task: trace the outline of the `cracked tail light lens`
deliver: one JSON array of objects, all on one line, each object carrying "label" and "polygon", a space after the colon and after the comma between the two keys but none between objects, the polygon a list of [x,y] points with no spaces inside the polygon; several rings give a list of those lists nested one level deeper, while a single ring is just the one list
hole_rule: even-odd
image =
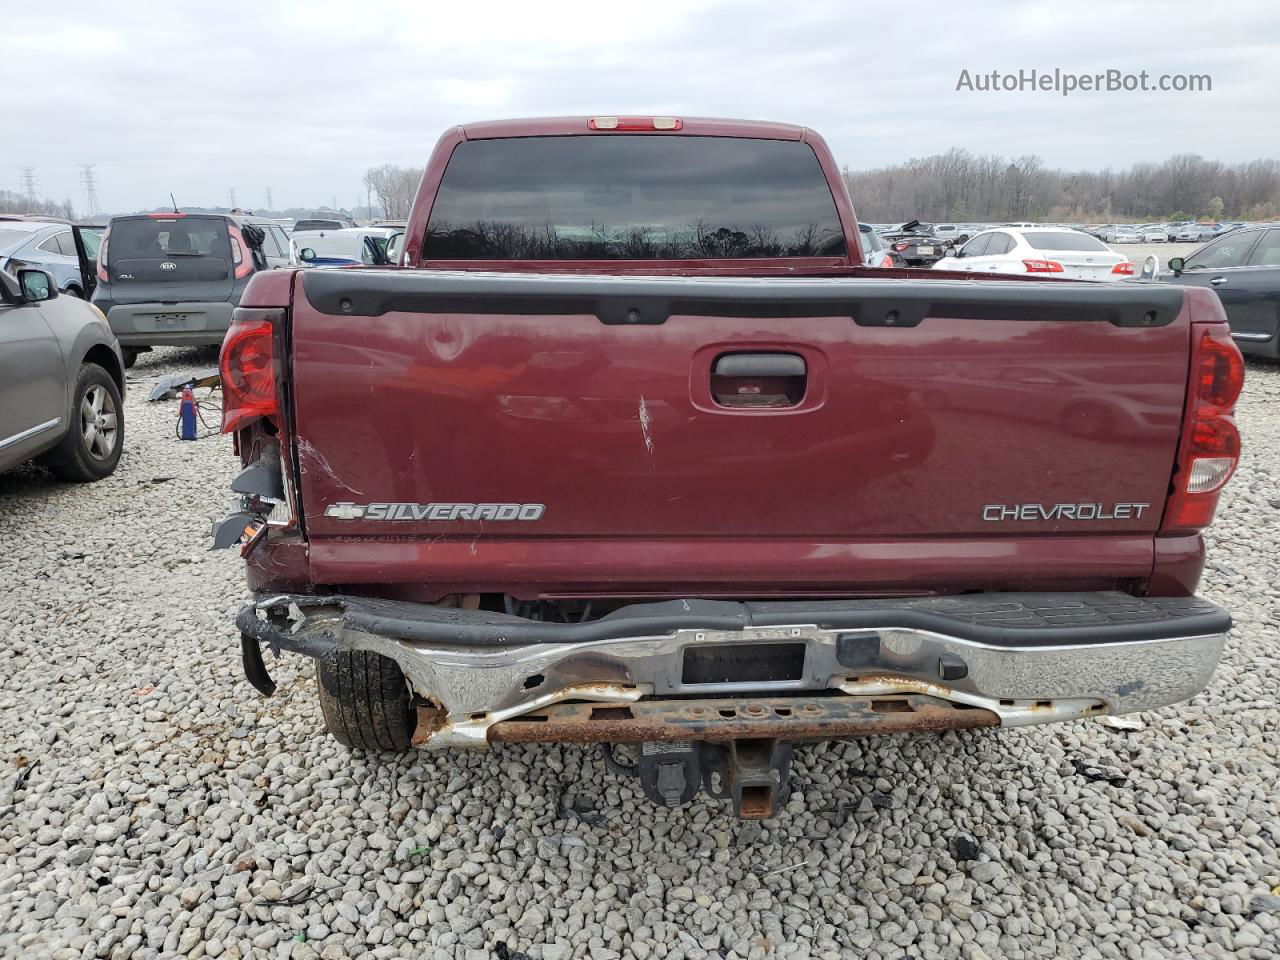
[{"label": "cracked tail light lens", "polygon": [[221,349],[219,366],[223,396],[222,433],[230,433],[261,417],[277,418],[279,413],[273,319],[279,311],[244,308],[237,308]]},{"label": "cracked tail light lens", "polygon": [[1193,341],[1186,418],[1171,494],[1162,527],[1163,533],[1193,533],[1205,529],[1213,520],[1220,492],[1234,472],[1240,456],[1240,436],[1231,414],[1243,385],[1245,363],[1224,322],[1192,326]]}]

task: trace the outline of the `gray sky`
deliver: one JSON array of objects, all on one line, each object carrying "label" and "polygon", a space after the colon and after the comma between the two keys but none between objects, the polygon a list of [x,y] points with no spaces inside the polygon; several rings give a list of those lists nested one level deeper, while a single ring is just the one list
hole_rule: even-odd
[{"label": "gray sky", "polygon": [[[978,153],[1039,154],[1049,166],[1102,168],[1192,151],[1227,162],[1279,156],[1280,6],[1268,0],[1221,3],[965,0],[903,5],[887,0],[722,3],[711,0],[647,0],[639,4],[550,0],[535,3],[329,2],[210,4],[65,0],[58,4],[8,4],[0,49],[3,131],[0,141],[0,188],[19,189],[19,166],[35,166],[42,196],[84,204],[77,163],[96,162],[103,207],[115,212],[162,204],[171,189],[185,205],[226,204],[230,186],[243,206],[261,206],[269,184],[277,207],[363,202],[362,172],[382,162],[421,166],[442,128],[471,120],[559,114],[655,114],[744,117],[804,123],[824,134],[842,164],[865,169],[959,146]],[[962,68],[973,73],[1057,68],[1081,74],[1106,71],[1210,74],[1214,88],[1208,93],[976,93],[955,91]]]}]

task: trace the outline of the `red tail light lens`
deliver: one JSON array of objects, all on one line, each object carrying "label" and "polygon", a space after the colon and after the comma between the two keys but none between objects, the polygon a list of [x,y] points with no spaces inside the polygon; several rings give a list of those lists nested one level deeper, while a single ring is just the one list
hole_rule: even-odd
[{"label": "red tail light lens", "polygon": [[109,282],[109,277],[107,271],[108,240],[110,235],[110,227],[108,226],[104,231],[100,242],[97,260],[97,277],[100,282]]},{"label": "red tail light lens", "polygon": [[910,243],[900,241],[893,244],[893,249],[897,252],[902,252],[908,249]]},{"label": "red tail light lens", "polygon": [[219,363],[223,396],[222,433],[229,433],[260,417],[278,417],[279,409],[276,388],[276,359],[274,355],[274,311],[257,309],[238,308],[221,348]]},{"label": "red tail light lens", "polygon": [[1162,529],[1164,533],[1195,533],[1207,527],[1213,518],[1221,491],[1234,472],[1240,456],[1240,436],[1231,415],[1243,385],[1245,363],[1225,323],[1194,325],[1186,419],[1173,482],[1173,492],[1167,505]]},{"label": "red tail light lens", "polygon": [[1132,262],[1127,262],[1117,263],[1112,269],[1111,273],[1116,275],[1131,276],[1134,274],[1134,268]]},{"label": "red tail light lens", "polygon": [[1039,259],[1023,259],[1025,269],[1027,273],[1060,273],[1065,272],[1062,264],[1055,261]]},{"label": "red tail light lens", "polygon": [[237,226],[229,225],[228,230],[232,251],[233,263],[235,267],[235,277],[239,279],[249,276],[253,271],[253,263],[242,233]]},{"label": "red tail light lens", "polygon": [[1229,335],[1217,337],[1207,331],[1199,340],[1195,371],[1197,395],[1204,406],[1229,413],[1239,397],[1244,381],[1244,366],[1241,352]]}]

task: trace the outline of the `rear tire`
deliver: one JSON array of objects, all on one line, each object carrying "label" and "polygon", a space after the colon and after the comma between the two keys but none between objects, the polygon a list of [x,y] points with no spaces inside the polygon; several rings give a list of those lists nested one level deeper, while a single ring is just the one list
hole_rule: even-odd
[{"label": "rear tire", "polygon": [[124,427],[123,406],[118,386],[104,368],[92,363],[86,363],[81,366],[72,398],[68,429],[62,440],[40,459],[60,479],[75,482],[93,482],[104,478],[113,473],[119,461],[123,447]]},{"label": "rear tire", "polygon": [[140,351],[136,348],[132,347],[121,347],[124,368],[132,368],[135,364]]},{"label": "rear tire", "polygon": [[327,730],[346,747],[384,752],[399,752],[409,749],[416,724],[416,716],[407,682],[398,665],[390,658],[365,650],[340,652],[319,661],[317,672],[319,698]]}]

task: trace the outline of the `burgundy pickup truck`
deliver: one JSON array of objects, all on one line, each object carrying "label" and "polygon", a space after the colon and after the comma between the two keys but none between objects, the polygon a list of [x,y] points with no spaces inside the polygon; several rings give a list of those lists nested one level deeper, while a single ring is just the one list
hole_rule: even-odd
[{"label": "burgundy pickup truck", "polygon": [[448,130],[427,165],[396,267],[263,272],[251,281],[221,351],[224,419],[242,462],[240,512],[214,531],[223,542],[240,542],[254,599],[237,618],[248,681],[271,694],[262,648],[314,657],[327,729],[345,745],[378,751],[551,741],[604,744],[610,768],[632,774],[655,802],[677,805],[704,788],[746,818],[771,816],[785,795],[792,742],[873,734],[1023,725],[1153,709],[1190,698],[1209,682],[1231,622],[1227,612],[1195,595],[1208,523],[1240,453],[1233,413],[1244,366],[1213,292],[1146,282],[1088,283],[862,268],[856,219],[835,162],[821,138],[803,127],[699,119],[598,117],[483,123]]}]

